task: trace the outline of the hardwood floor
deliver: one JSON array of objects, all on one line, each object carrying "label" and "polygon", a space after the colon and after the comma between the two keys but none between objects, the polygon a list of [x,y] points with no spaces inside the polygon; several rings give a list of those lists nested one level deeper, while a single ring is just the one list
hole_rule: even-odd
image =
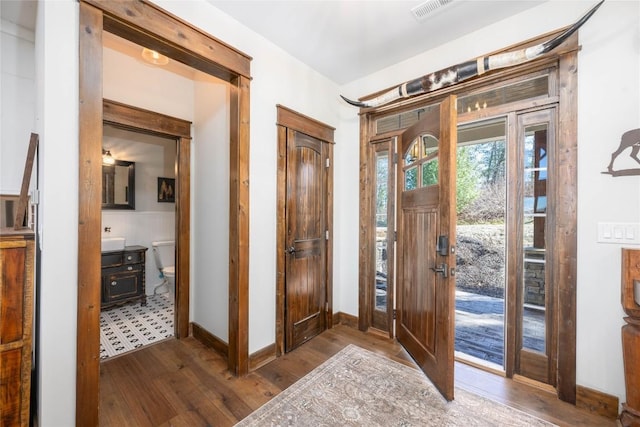
[{"label": "hardwood floor", "polygon": [[[241,378],[234,377],[227,371],[226,362],[219,354],[209,349],[193,338],[179,340],[171,339],[101,363],[100,386],[100,426],[232,426],[346,346],[351,343],[414,367],[413,361],[397,342],[375,333],[364,333],[343,325],[338,325],[291,352]],[[460,387],[522,410],[562,426],[616,426],[616,421],[596,416],[559,400],[551,393],[461,364],[456,363],[456,387]]]}]

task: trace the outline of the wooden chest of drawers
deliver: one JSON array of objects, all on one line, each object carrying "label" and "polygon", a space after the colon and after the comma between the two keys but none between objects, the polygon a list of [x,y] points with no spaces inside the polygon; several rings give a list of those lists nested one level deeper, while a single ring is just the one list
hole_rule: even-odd
[{"label": "wooden chest of drawers", "polygon": [[32,348],[33,301],[34,265],[34,233],[30,230],[1,229],[0,234],[0,399],[0,426],[28,426],[30,419],[30,396]]},{"label": "wooden chest of drawers", "polygon": [[118,251],[114,251],[102,252],[101,293],[101,308],[107,308],[119,304],[132,301],[140,300],[142,305],[146,305],[145,276],[145,255],[148,248],[141,246],[127,246],[124,250]]}]

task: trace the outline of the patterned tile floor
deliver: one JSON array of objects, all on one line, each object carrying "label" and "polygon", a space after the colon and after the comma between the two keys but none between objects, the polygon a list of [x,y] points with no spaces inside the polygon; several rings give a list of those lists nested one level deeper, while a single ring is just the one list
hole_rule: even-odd
[{"label": "patterned tile floor", "polygon": [[147,306],[142,306],[137,302],[109,309],[101,312],[100,319],[101,336],[100,341],[100,359],[103,360],[135,349],[148,344],[154,343],[174,335],[174,304],[172,294],[168,293],[147,296]]}]

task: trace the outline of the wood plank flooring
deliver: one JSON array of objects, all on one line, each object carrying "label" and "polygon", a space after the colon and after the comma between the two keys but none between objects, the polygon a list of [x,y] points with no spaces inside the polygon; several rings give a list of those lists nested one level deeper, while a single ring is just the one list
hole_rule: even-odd
[{"label": "wood plank flooring", "polygon": [[[101,363],[100,388],[100,426],[231,426],[255,410],[349,344],[354,344],[414,367],[413,361],[397,342],[375,333],[364,333],[343,325],[338,325],[291,352],[241,378],[234,377],[227,371],[225,360],[217,353],[207,348],[192,337],[181,340],[170,339]],[[455,372],[457,386],[517,408],[562,426],[616,426],[616,421],[596,416],[559,400],[551,393],[458,363]]]}]

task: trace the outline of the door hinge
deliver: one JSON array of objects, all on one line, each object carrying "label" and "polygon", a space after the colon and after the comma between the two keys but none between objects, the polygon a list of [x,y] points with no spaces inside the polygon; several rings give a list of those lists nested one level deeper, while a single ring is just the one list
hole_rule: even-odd
[{"label": "door hinge", "polygon": [[325,233],[325,239],[328,240],[329,240],[329,230],[326,230]]},{"label": "door hinge", "polygon": [[397,319],[397,310],[395,309],[393,309],[392,314],[392,316],[394,320]]},{"label": "door hinge", "polygon": [[397,242],[397,231],[394,231],[393,237],[393,241],[396,242]]},{"label": "door hinge", "polygon": [[329,168],[330,166],[330,159],[328,158],[326,158],[326,168]]},{"label": "door hinge", "polygon": [[398,155],[399,154],[395,153],[393,155],[393,164],[397,164],[398,160]]},{"label": "door hinge", "polygon": [[328,300],[325,304],[325,310],[328,314],[329,310],[329,304]]}]

